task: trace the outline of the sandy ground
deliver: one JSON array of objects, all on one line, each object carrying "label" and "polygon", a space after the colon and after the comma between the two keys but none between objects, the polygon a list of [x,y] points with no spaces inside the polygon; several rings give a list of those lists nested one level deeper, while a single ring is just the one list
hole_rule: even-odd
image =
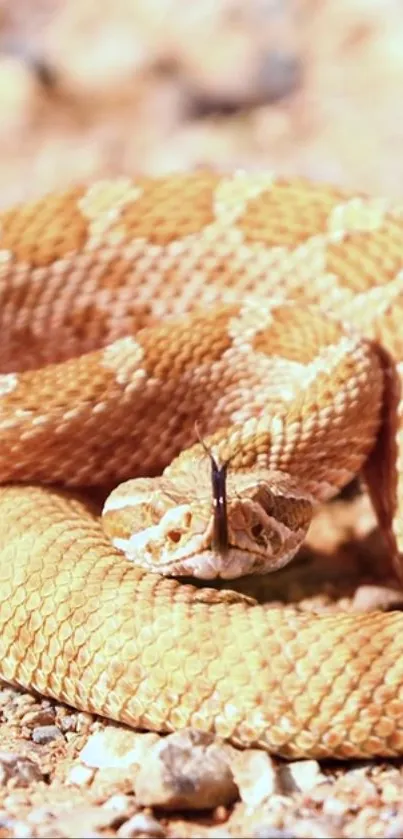
[{"label": "sandy ground", "polygon": [[[208,166],[220,171],[269,168],[401,198],[403,194],[403,124],[399,115],[403,75],[403,7],[393,0],[252,0],[247,5],[230,0],[184,4],[176,0],[35,0],[6,0],[0,6],[0,204],[6,206],[71,182],[118,174],[159,173]],[[5,686],[0,692],[0,837],[194,836],[223,837],[403,837],[403,777],[400,761],[319,766],[315,761],[294,762],[290,767],[252,750],[241,753],[220,743],[195,742],[188,732],[173,744],[180,753],[189,753],[207,767],[199,798],[179,802],[174,780],[167,791],[158,789],[157,754],[163,743],[157,735],[133,732]],[[296,569],[282,575],[276,589],[253,591],[262,599],[290,598],[315,611],[365,609],[394,602],[396,595],[382,585],[384,549],[378,537],[369,537],[374,522],[364,500],[338,501],[322,512],[311,531],[310,550],[304,552]]]}]

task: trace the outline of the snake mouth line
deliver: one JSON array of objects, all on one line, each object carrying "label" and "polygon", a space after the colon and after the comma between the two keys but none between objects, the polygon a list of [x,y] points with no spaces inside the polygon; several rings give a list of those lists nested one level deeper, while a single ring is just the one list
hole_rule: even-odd
[{"label": "snake mouth line", "polygon": [[196,549],[192,552],[167,556],[167,551],[154,548],[152,550],[133,548],[135,540],[114,538],[113,545],[125,555],[126,559],[150,572],[165,576],[180,577],[194,577],[200,580],[212,580],[216,579],[231,580],[250,574],[266,574],[279,569],[289,562],[295,554],[295,550],[272,558],[272,565],[268,567],[268,558],[266,553],[262,554],[230,545],[225,552],[219,552],[209,548]]}]

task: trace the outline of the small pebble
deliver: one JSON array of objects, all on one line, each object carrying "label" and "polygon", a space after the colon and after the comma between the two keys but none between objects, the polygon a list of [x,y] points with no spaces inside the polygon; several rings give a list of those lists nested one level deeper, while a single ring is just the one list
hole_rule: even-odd
[{"label": "small pebble", "polygon": [[30,710],[25,713],[21,720],[21,724],[31,728],[42,726],[50,726],[54,725],[55,719],[55,714],[53,710],[45,709],[42,708],[37,710]]},{"label": "small pebble", "polygon": [[282,791],[288,794],[294,792],[308,792],[321,783],[325,783],[328,779],[321,771],[319,763],[314,760],[300,760],[282,766],[280,772]]},{"label": "small pebble", "polygon": [[384,834],[384,839],[402,839],[403,835],[403,817],[399,816],[392,820],[389,824]]},{"label": "small pebble", "polygon": [[10,753],[0,752],[0,786],[4,786],[12,779],[16,787],[27,787],[31,782],[42,780],[44,776],[36,763],[28,758],[14,753]]},{"label": "small pebble", "polygon": [[15,822],[15,820],[7,814],[7,812],[3,810],[0,810],[0,829],[7,830],[12,830]]},{"label": "small pebble", "polygon": [[63,733],[72,732],[76,730],[77,719],[75,715],[66,715],[60,719],[59,724],[60,728]]},{"label": "small pebble", "polygon": [[111,810],[113,814],[121,818],[128,818],[135,807],[135,804],[133,796],[120,793],[116,793],[106,800],[102,806],[104,809]]},{"label": "small pebble", "polygon": [[91,714],[84,712],[80,711],[74,715],[76,720],[76,729],[77,733],[83,733],[81,734],[89,733],[96,723],[94,723],[94,718]]},{"label": "small pebble", "polygon": [[121,826],[117,832],[118,839],[130,839],[133,837],[148,837],[158,839],[165,837],[166,834],[164,829],[159,822],[150,815],[143,813],[137,813],[123,824]]},{"label": "small pebble", "polygon": [[125,769],[135,765],[140,765],[153,745],[160,740],[158,735],[151,733],[141,734],[111,725],[91,735],[80,753],[80,760],[88,766],[100,769]]},{"label": "small pebble", "polygon": [[127,823],[138,810],[133,796],[122,793],[115,793],[102,805],[102,809],[110,813],[110,823],[115,829],[120,827],[123,823]]},{"label": "small pebble", "polygon": [[16,839],[31,839],[35,835],[33,827],[26,822],[22,821],[23,820],[19,821],[15,820],[13,824],[13,834]]},{"label": "small pebble", "polygon": [[322,809],[324,814],[332,818],[341,818],[346,815],[350,808],[351,804],[347,801],[341,798],[337,798],[333,796],[327,796],[323,801]]},{"label": "small pebble", "polygon": [[268,754],[260,750],[248,749],[243,752],[239,752],[236,757],[231,763],[231,767],[235,781],[238,787],[241,800],[250,807],[256,807],[275,793],[280,791],[278,770],[275,762]]},{"label": "small pebble", "polygon": [[397,609],[402,606],[402,591],[392,589],[385,586],[367,584],[369,585],[360,585],[356,590],[352,603],[353,610],[359,612],[370,612],[376,610],[385,611],[394,607]]},{"label": "small pebble", "polygon": [[313,818],[311,819],[307,818],[294,822],[292,826],[292,836],[296,839],[338,839],[339,835],[333,828],[334,827],[318,817],[318,819]]},{"label": "small pebble", "polygon": [[158,806],[170,809],[212,809],[220,805],[228,805],[237,799],[238,792],[224,747],[210,735],[190,729],[184,730],[161,739],[147,754],[134,782],[134,787],[137,804],[145,806]]},{"label": "small pebble", "polygon": [[77,764],[72,767],[68,773],[67,778],[67,783],[75,786],[82,787],[89,786],[95,775],[95,770],[92,768],[81,764]]},{"label": "small pebble", "polygon": [[64,739],[63,735],[59,728],[55,725],[42,725],[44,726],[39,726],[33,729],[32,734],[32,740],[37,744],[44,745],[49,743],[57,739],[65,740]]}]

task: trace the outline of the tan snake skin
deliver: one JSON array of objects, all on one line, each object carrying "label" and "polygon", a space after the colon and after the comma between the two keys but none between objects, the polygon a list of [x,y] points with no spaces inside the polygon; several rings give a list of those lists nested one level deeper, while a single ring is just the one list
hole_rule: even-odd
[{"label": "tan snake skin", "polygon": [[[236,593],[202,589],[137,568],[112,547],[89,503],[51,485],[115,485],[129,477],[158,475],[166,466],[169,480],[184,473],[183,495],[195,496],[209,472],[195,436],[195,422],[219,458],[231,457],[229,472],[232,520],[251,507],[251,493],[239,507],[237,482],[261,475],[285,492],[283,500],[270,496],[268,527],[273,527],[268,568],[282,564],[277,542],[308,527],[311,509],[305,497],[321,500],[333,494],[357,472],[363,473],[398,574],[403,543],[403,480],[400,378],[403,362],[403,211],[384,200],[350,195],[325,186],[276,179],[270,174],[222,176],[199,173],[158,180],[105,181],[8,211],[0,217],[1,370],[0,383],[0,669],[8,681],[141,728],[169,731],[188,725],[216,733],[242,746],[258,746],[286,756],[390,756],[403,753],[403,615],[399,612],[317,617],[255,605]],[[258,509],[268,515],[267,491]],[[252,534],[256,511],[245,521]],[[148,495],[151,483],[135,484]]]}]

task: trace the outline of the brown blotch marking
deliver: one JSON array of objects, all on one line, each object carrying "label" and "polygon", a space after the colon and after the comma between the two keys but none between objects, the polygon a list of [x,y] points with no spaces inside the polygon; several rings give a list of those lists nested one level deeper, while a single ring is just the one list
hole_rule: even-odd
[{"label": "brown blotch marking", "polygon": [[177,175],[171,178],[161,178],[154,181],[147,179],[138,180],[142,191],[138,199],[123,208],[119,220],[119,227],[123,224],[131,238],[143,238],[155,245],[164,246],[175,240],[200,232],[205,226],[212,223],[215,217],[213,205],[214,191],[219,179],[217,175],[206,172],[197,177],[190,175]]},{"label": "brown blotch marking", "polygon": [[128,260],[121,256],[115,256],[102,264],[102,272],[99,276],[97,281],[100,288],[114,290],[129,286],[131,279],[133,283],[133,260]]},{"label": "brown blotch marking", "polygon": [[[100,309],[94,304],[89,303],[84,305],[73,307],[65,311],[63,322],[56,325],[46,322],[42,325],[41,334],[35,334],[30,326],[26,326],[14,329],[1,348],[0,357],[0,366],[1,372],[28,371],[45,365],[58,363],[72,358],[83,352],[89,352],[105,345],[110,339],[111,326],[109,313]],[[126,325],[126,335],[135,319],[131,315],[122,327]],[[136,322],[137,328],[141,328],[147,322],[140,314]]]},{"label": "brown blotch marking", "polygon": [[342,330],[338,323],[313,312],[306,308],[285,306],[276,308],[273,321],[269,326],[256,333],[251,342],[252,350],[271,356],[280,356],[287,360],[306,364],[312,362],[324,347],[337,344],[342,334]]},{"label": "brown blotch marking", "polygon": [[61,329],[65,330],[80,342],[90,338],[93,340],[94,348],[98,347],[107,339],[109,330],[109,322],[110,318],[108,313],[98,308],[95,303],[88,303],[81,306],[71,308],[65,314],[64,320]]},{"label": "brown blotch marking", "polygon": [[[6,307],[13,307],[16,312],[20,312],[31,305],[33,309],[38,302],[39,292],[38,287],[32,283],[32,278],[29,276],[23,280],[19,280],[18,284],[13,282],[8,281],[2,284],[0,291],[0,307],[1,311]],[[3,242],[1,230],[2,219],[0,215],[0,251],[2,248]],[[4,331],[2,336],[4,339]]]},{"label": "brown blotch marking", "polygon": [[347,232],[340,243],[328,243],[325,252],[325,270],[336,275],[341,280],[341,285],[345,286],[353,293],[360,293],[377,286],[385,284],[394,279],[403,266],[402,252],[403,220],[389,216],[387,222],[379,226],[377,230],[365,232]]},{"label": "brown blotch marking", "polygon": [[0,248],[11,251],[14,259],[19,262],[27,263],[35,268],[44,267],[84,247],[88,234],[88,223],[79,210],[78,202],[86,190],[82,187],[74,187],[64,193],[48,195],[37,201],[17,206],[3,213],[0,218]]},{"label": "brown blotch marking", "polygon": [[108,398],[109,394],[120,389],[116,381],[115,373],[106,369],[100,362],[99,352],[94,353],[70,359],[61,364],[50,364],[38,370],[24,372],[20,374],[18,387],[2,398],[1,405],[5,412],[9,410],[11,415],[18,407],[31,412],[33,416],[74,409],[79,403],[86,406],[93,405]]},{"label": "brown blotch marking", "polygon": [[312,512],[312,506],[309,501],[302,499],[292,499],[279,495],[275,495],[266,487],[260,486],[254,500],[259,502],[268,515],[284,525],[294,532],[299,530],[303,527],[311,520]]},{"label": "brown blotch marking", "polygon": [[151,377],[163,380],[176,379],[187,370],[196,368],[206,363],[210,364],[221,359],[224,353],[233,344],[228,329],[231,318],[239,315],[239,305],[219,307],[216,311],[196,312],[185,318],[179,318],[166,324],[142,332],[140,338],[141,345],[144,351],[142,366]]},{"label": "brown blotch marking", "polygon": [[[125,331],[125,334],[133,335],[144,328],[158,325],[159,320],[153,313],[151,304],[145,302],[135,301],[128,301],[125,307],[122,317],[122,326]],[[119,324],[119,332],[120,330],[120,322]],[[127,328],[124,327],[127,323]]]},{"label": "brown blotch marking", "polygon": [[321,189],[317,184],[312,185],[302,179],[296,179],[291,182],[280,179],[275,182],[272,188],[265,191],[255,198],[249,200],[244,212],[236,224],[243,233],[247,242],[262,243],[270,247],[281,246],[293,249],[305,242],[311,237],[327,231],[329,215],[346,197],[341,191],[325,186]]},{"label": "brown blotch marking", "polygon": [[[379,368],[374,367],[371,386],[366,388],[359,399],[351,398],[351,392],[345,388],[345,381],[355,382],[354,359],[346,354],[331,374],[321,372],[306,392],[302,392],[294,402],[287,415],[288,428],[299,427],[295,440],[296,444],[287,468],[290,474],[299,474],[301,478],[309,478],[313,475],[319,479],[327,478],[328,472],[333,466],[340,467],[340,453],[343,446],[343,459],[345,467],[351,468],[352,463],[356,461],[359,451],[368,454],[374,443],[379,424],[379,414],[382,396],[382,378]],[[335,396],[342,392],[345,396],[345,406],[342,417],[334,425],[329,415],[326,431],[320,428],[320,422],[308,438],[302,433],[306,419],[316,416],[319,421],[319,413],[333,403]],[[352,438],[356,443],[351,444]]]},{"label": "brown blotch marking", "polygon": [[0,373],[17,372],[24,370],[30,370],[40,366],[46,362],[46,350],[44,350],[42,341],[34,334],[30,326],[27,326],[19,328],[15,328],[7,340],[3,340],[0,353]]}]

